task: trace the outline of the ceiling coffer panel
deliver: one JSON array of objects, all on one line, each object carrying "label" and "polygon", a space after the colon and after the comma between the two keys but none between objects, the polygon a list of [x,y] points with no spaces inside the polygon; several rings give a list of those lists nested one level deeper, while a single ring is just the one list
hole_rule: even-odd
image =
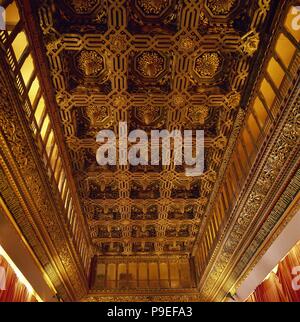
[{"label": "ceiling coffer panel", "polygon": [[[88,224],[96,255],[145,255],[149,256],[166,255],[190,255],[209,200],[218,178],[220,168],[238,116],[242,108],[240,104],[250,74],[251,66],[256,60],[264,18],[261,14],[260,1],[216,0],[193,1],[155,0],[111,1],[105,0],[65,0],[61,1],[44,0],[36,1],[45,52],[48,59],[57,104],[81,203]],[[186,177],[183,167],[173,165],[167,166],[99,166],[96,161],[97,144],[94,136],[102,129],[118,130],[119,122],[128,122],[130,129],[141,129],[148,131],[155,129],[205,130],[205,173],[200,177]]]}]

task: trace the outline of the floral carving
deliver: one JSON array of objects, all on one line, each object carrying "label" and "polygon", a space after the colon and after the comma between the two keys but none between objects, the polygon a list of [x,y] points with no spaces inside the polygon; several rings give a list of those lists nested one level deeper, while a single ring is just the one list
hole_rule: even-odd
[{"label": "floral carving", "polygon": [[91,124],[94,128],[95,127],[99,124],[100,124],[109,116],[109,112],[107,107],[103,106],[99,106],[93,105],[87,109],[87,114],[91,122]]},{"label": "floral carving", "polygon": [[218,53],[205,53],[196,59],[195,68],[196,73],[202,78],[213,78],[220,70],[222,61],[221,58]]},{"label": "floral carving", "polygon": [[74,9],[76,13],[81,14],[86,14],[90,12],[96,5],[98,2],[98,0],[69,0],[68,2],[70,6]]},{"label": "floral carving", "polygon": [[243,37],[242,41],[243,41],[241,48],[242,52],[250,56],[253,56],[258,49],[260,41],[260,37],[258,33],[253,33],[255,34],[249,34]]},{"label": "floral carving", "polygon": [[164,69],[164,60],[162,56],[161,56],[156,52],[152,52],[148,51],[141,54],[137,59],[137,68],[141,75],[147,78],[154,78],[158,76]]},{"label": "floral carving", "polygon": [[179,49],[183,51],[187,51],[188,52],[194,49],[195,45],[195,41],[190,37],[182,37],[180,41],[179,42]]},{"label": "floral carving", "polygon": [[169,0],[138,0],[137,2],[140,7],[146,15],[160,15],[169,5]]},{"label": "floral carving", "polygon": [[266,196],[275,182],[277,177],[284,166],[288,156],[295,146],[295,142],[299,142],[300,138],[299,124],[294,120],[299,118],[300,112],[299,106],[296,106],[291,112],[288,120],[282,130],[264,166],[256,183],[253,188],[251,193],[243,209],[237,219],[236,223],[231,232],[224,246],[221,254],[218,260],[215,264],[212,272],[203,289],[203,294],[208,297],[212,286],[220,277],[228,263],[232,255],[239,244],[242,237],[256,215],[263,203]]},{"label": "floral carving", "polygon": [[104,61],[100,54],[94,51],[89,51],[83,50],[80,54],[78,58],[78,64],[80,69],[84,74],[86,77],[97,76],[104,68]]},{"label": "floral carving", "polygon": [[234,4],[235,4],[236,0],[208,0],[207,3],[208,6],[211,11],[214,15],[228,15],[233,8]]},{"label": "floral carving", "polygon": [[209,114],[209,110],[208,106],[204,105],[199,105],[201,106],[192,106],[190,107],[188,112],[188,116],[191,120],[193,123],[204,124],[206,119],[207,118]]},{"label": "floral carving", "polygon": [[149,125],[153,123],[160,115],[160,107],[158,106],[149,105],[142,107],[138,107],[136,110],[136,115],[140,121],[144,123],[145,125]]}]

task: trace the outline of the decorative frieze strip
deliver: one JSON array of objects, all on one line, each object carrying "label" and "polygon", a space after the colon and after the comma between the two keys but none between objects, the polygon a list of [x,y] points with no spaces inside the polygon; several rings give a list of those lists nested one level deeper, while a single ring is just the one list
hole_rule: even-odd
[{"label": "decorative frieze strip", "polygon": [[[220,292],[218,295],[217,300],[221,300],[225,297],[229,290],[241,283],[249,275],[251,271],[283,230],[295,214],[295,211],[288,212],[286,217],[286,213],[289,206],[300,192],[300,170],[298,170],[296,174],[284,192],[271,213],[265,221],[260,230],[245,252],[232,272],[224,287],[225,292]],[[263,248],[262,240],[267,240],[270,235],[272,235],[270,239]],[[253,258],[253,254],[258,254],[253,262],[251,264],[251,259]],[[238,281],[238,283],[232,284],[231,280]],[[299,204],[294,210],[299,210],[300,206]],[[276,230],[278,223],[280,223],[280,227]],[[298,160],[300,160],[300,152],[298,155]],[[249,267],[246,270],[245,267]]]},{"label": "decorative frieze strip", "polygon": [[[5,65],[4,62],[0,74],[0,85],[1,89],[0,96],[0,134],[1,144],[0,151],[2,158],[1,166],[5,173],[6,178],[10,176],[10,184],[18,193],[15,202],[19,202],[24,213],[22,217],[19,221],[20,228],[25,235],[29,223],[37,235],[41,233],[38,240],[42,240],[43,246],[35,245],[36,254],[43,264],[46,261],[38,256],[46,252],[54,268],[46,264],[45,268],[54,284],[59,280],[64,284],[64,290],[58,286],[61,289],[62,295],[66,294],[66,299],[72,299],[81,298],[87,291],[87,282],[81,274],[74,257],[75,253],[72,243],[68,238],[61,222],[58,218],[62,218],[61,210],[55,194],[48,182],[46,175],[42,176],[45,170],[39,157],[35,152],[35,148],[33,143],[33,139],[29,133],[21,111],[19,99],[14,90],[13,82],[5,73],[3,69]],[[8,204],[13,215],[15,215],[14,211],[19,205]],[[35,235],[26,235],[29,243],[33,242]],[[3,195],[5,202],[7,202],[7,198]],[[5,180],[4,175],[1,180]],[[12,201],[13,195],[10,200]]]},{"label": "decorative frieze strip", "polygon": [[[268,196],[274,187],[278,189],[277,182],[283,182],[282,173],[285,169],[289,169],[291,162],[299,153],[300,126],[299,122],[300,114],[300,102],[299,87],[297,87],[291,100],[286,108],[286,116],[278,127],[272,140],[273,146],[265,159],[259,170],[256,181],[241,211],[237,215],[234,226],[231,230],[216,259],[210,272],[201,289],[201,293],[207,300],[211,300],[217,296],[216,291],[224,284],[228,277],[225,273],[229,270],[228,266],[233,265],[234,255],[245,241],[245,237],[249,232],[249,228],[253,226],[264,215],[261,211],[268,200]],[[257,234],[257,238],[260,238],[260,244],[264,241],[263,237],[269,234],[270,230],[265,234],[261,235]],[[253,252],[251,256],[256,255]],[[244,263],[240,261],[241,266]]]},{"label": "decorative frieze strip", "polygon": [[[249,112],[247,109],[240,109],[231,135],[229,141],[222,163],[218,173],[218,178],[215,184],[208,204],[205,210],[204,219],[201,224],[198,236],[193,249],[192,255],[195,256],[203,240],[209,219],[218,196],[220,188],[224,180],[226,170],[231,159],[234,148],[235,148],[236,142],[244,124],[246,117]],[[263,46],[266,49],[264,53],[262,49],[259,59],[255,62],[255,68],[253,68],[247,84],[245,90],[243,97],[232,96],[228,98],[228,106],[236,104],[239,106],[246,106],[245,101],[251,97],[251,93],[248,88],[252,89],[251,79],[256,77],[262,68],[265,57],[268,51],[267,50],[271,44],[271,38],[268,38]],[[271,6],[271,2],[266,0],[259,1],[257,10],[255,13],[255,18],[253,21],[253,25],[255,25],[254,21],[259,21],[259,24],[263,24],[270,12]],[[259,39],[260,35],[255,32],[252,36],[250,31],[250,37],[246,37],[244,45],[246,52],[247,50],[251,57],[251,47],[246,49],[249,44],[253,41],[254,47],[259,45]],[[211,252],[211,257],[215,256],[215,252]]]},{"label": "decorative frieze strip", "polygon": [[90,295],[86,297],[81,300],[83,302],[114,302],[112,303],[119,302],[163,302],[167,303],[174,302],[201,302],[201,297],[196,293],[183,292],[177,295],[170,295],[170,292],[163,295],[161,291],[160,294],[146,295],[132,294],[134,295],[123,295],[125,296],[119,294],[115,296],[111,294],[105,296],[103,295]]},{"label": "decorative frieze strip", "polygon": [[70,296],[64,287],[57,272],[50,259],[34,229],[30,222],[28,213],[24,211],[24,206],[19,201],[20,196],[15,193],[11,186],[11,182],[8,181],[7,173],[5,173],[2,165],[3,159],[0,160],[1,165],[0,172],[0,193],[1,197],[5,200],[6,205],[11,213],[14,215],[14,219],[19,227],[20,227],[23,235],[28,242],[31,248],[39,260],[40,264],[44,268],[46,273],[51,280],[56,290],[57,294],[66,299],[70,299]]}]

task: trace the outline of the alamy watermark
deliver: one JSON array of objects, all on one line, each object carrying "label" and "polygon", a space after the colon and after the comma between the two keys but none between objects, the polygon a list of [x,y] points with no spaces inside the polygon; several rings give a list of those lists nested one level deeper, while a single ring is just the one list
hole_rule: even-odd
[{"label": "alamy watermark", "polygon": [[295,276],[292,281],[292,286],[293,290],[297,292],[298,291],[300,291],[300,266],[297,266],[292,269],[292,275]]},{"label": "alamy watermark", "polygon": [[292,29],[297,31],[300,30],[300,6],[294,6],[292,9],[292,15],[295,15],[296,17],[292,19]]},{"label": "alamy watermark", "polygon": [[0,266],[0,291],[5,291],[6,289],[6,271],[4,267]]},{"label": "alamy watermark", "polygon": [[2,31],[6,30],[6,12],[4,7],[0,6],[0,31]]},{"label": "alamy watermark", "polygon": [[187,176],[201,176],[204,171],[204,131],[200,130],[193,131],[191,130],[186,130],[182,132],[179,130],[174,130],[171,132],[167,130],[152,130],[150,136],[144,130],[135,130],[128,133],[128,126],[126,122],[119,123],[119,132],[117,136],[112,130],[103,130],[99,132],[96,139],[100,146],[96,154],[97,163],[101,166],[113,166],[118,164],[122,166],[130,165],[135,166],[148,166],[149,164],[153,166],[169,166],[172,161],[175,166],[185,166],[185,171]]}]

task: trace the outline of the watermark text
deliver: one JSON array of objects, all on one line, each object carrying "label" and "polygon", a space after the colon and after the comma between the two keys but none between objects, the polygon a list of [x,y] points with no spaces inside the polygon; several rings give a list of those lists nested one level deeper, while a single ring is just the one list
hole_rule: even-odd
[{"label": "watermark text", "polygon": [[294,291],[299,291],[300,289],[300,266],[297,266],[292,269],[292,275],[295,276],[292,281],[292,287]]},{"label": "watermark text", "polygon": [[118,164],[122,166],[130,165],[135,166],[160,166],[158,165],[169,166],[173,163],[176,166],[185,166],[186,175],[190,177],[201,176],[204,171],[204,131],[200,130],[193,131],[189,130],[182,131],[178,130],[169,131],[167,130],[152,130],[149,138],[148,133],[142,130],[137,130],[131,131],[128,135],[128,126],[126,122],[120,122],[118,136],[112,130],[103,130],[99,132],[96,139],[100,146],[96,154],[97,163],[101,166],[114,166]]},{"label": "watermark text", "polygon": [[0,266],[0,291],[5,291],[6,289],[6,272],[4,267]]},{"label": "watermark text", "polygon": [[292,29],[296,31],[299,31],[300,29],[300,6],[294,6],[292,9],[292,15],[295,15],[295,18],[292,19]]},{"label": "watermark text", "polygon": [[0,31],[2,31],[6,30],[6,12],[4,7],[0,6]]}]

